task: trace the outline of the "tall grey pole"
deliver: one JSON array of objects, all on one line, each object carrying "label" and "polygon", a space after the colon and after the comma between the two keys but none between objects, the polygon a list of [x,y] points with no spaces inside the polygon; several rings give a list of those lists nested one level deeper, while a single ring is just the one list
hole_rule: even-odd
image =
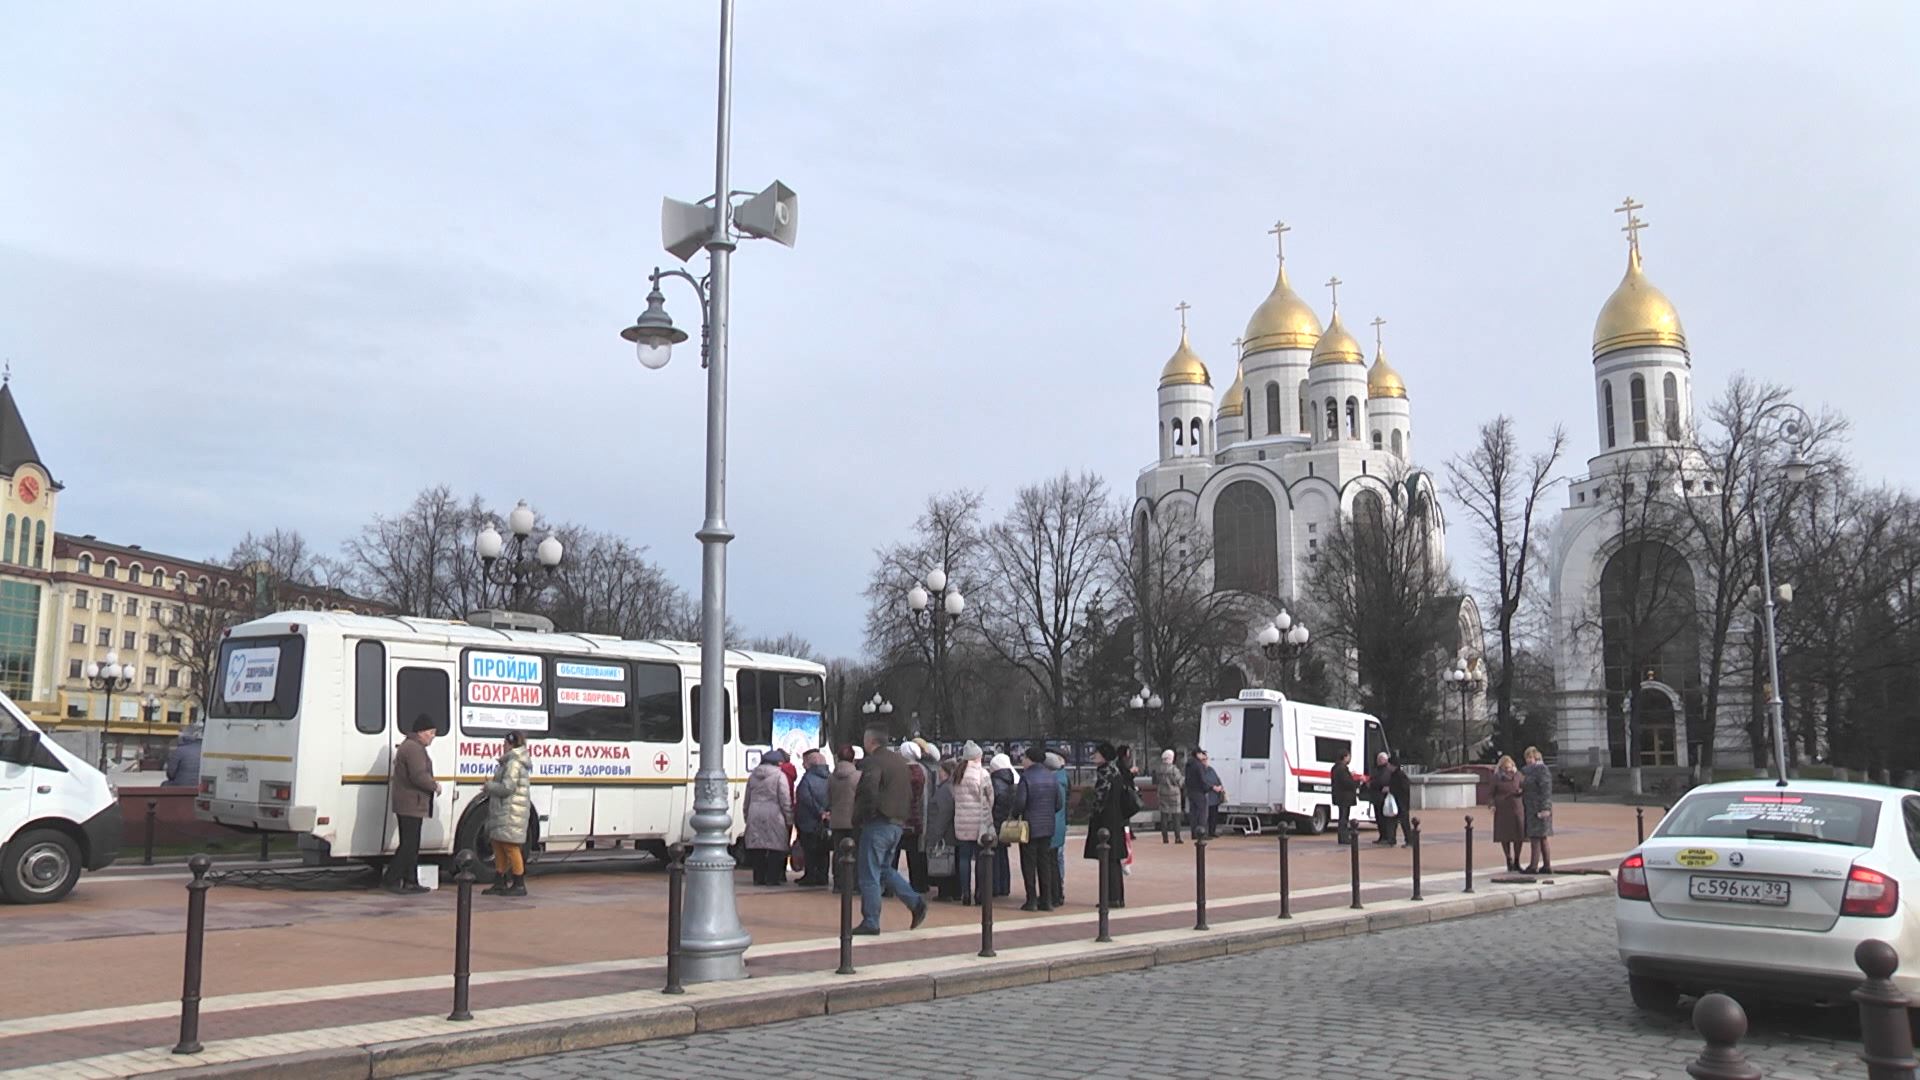
[{"label": "tall grey pole", "polygon": [[708,361],[705,517],[697,535],[702,547],[701,692],[698,725],[700,756],[695,789],[693,850],[687,861],[685,911],[681,947],[686,983],[746,978],[744,954],[752,941],[739,919],[734,888],[734,861],[727,851],[731,822],[723,727],[728,698],[724,683],[726,544],[734,537],[725,520],[729,258],[734,245],[729,232],[729,163],[733,1],[721,0],[713,235],[705,245],[710,257],[710,295],[706,306]]},{"label": "tall grey pole", "polygon": [[1764,617],[1769,677],[1769,710],[1774,746],[1775,765],[1778,786],[1786,786],[1787,771],[1782,699],[1780,689],[1775,622],[1775,597],[1771,574],[1767,516],[1763,497],[1756,497],[1755,507],[1758,530],[1762,586],[1765,591],[1765,612]]}]

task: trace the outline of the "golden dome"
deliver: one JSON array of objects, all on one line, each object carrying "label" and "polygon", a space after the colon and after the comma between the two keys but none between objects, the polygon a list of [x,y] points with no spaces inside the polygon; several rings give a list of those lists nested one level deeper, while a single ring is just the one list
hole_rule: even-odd
[{"label": "golden dome", "polygon": [[1183,330],[1179,345],[1163,369],[1159,385],[1163,388],[1179,385],[1211,385],[1210,375],[1204,363],[1191,348],[1185,331]]},{"label": "golden dome", "polygon": [[1620,284],[1606,302],[1596,321],[1593,337],[1593,355],[1596,360],[1607,353],[1628,348],[1655,346],[1671,347],[1686,353],[1686,339],[1677,311],[1665,295],[1648,281],[1642,270],[1638,246],[1630,249],[1628,268]]},{"label": "golden dome", "polygon": [[1377,351],[1376,357],[1368,376],[1368,398],[1395,398],[1404,399],[1408,396],[1405,384],[1401,376],[1388,362],[1383,348]]},{"label": "golden dome", "polygon": [[1321,324],[1311,307],[1292,289],[1282,263],[1273,290],[1251,316],[1243,337],[1242,356],[1273,349],[1287,348],[1312,349],[1322,334]]},{"label": "golden dome", "polygon": [[1325,331],[1319,339],[1312,352],[1311,366],[1340,363],[1365,364],[1364,355],[1358,343],[1344,326],[1336,308]]},{"label": "golden dome", "polygon": [[1244,383],[1244,373],[1242,368],[1237,365],[1235,379],[1227,390],[1217,412],[1217,419],[1244,416],[1246,395]]}]

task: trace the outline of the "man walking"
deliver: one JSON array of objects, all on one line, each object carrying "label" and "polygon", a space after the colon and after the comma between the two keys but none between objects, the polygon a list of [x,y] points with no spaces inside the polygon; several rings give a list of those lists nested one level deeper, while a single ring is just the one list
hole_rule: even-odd
[{"label": "man walking", "polygon": [[1379,835],[1373,843],[1380,846],[1394,846],[1393,823],[1385,812],[1385,805],[1389,792],[1390,769],[1388,764],[1390,756],[1386,751],[1378,752],[1369,776],[1368,785],[1369,799],[1373,806]]},{"label": "man walking", "polygon": [[434,778],[432,764],[426,749],[436,736],[434,720],[423,712],[414,720],[411,734],[395,748],[390,773],[390,804],[398,822],[398,848],[389,866],[384,888],[400,896],[427,892],[417,881],[417,863],[423,819],[431,816],[434,798],[441,788]]},{"label": "man walking", "polygon": [[862,921],[851,933],[873,937],[880,934],[883,886],[891,890],[912,912],[911,929],[920,928],[927,914],[927,903],[894,866],[903,826],[909,816],[912,782],[905,758],[886,745],[886,731],[873,727],[864,733],[865,756],[860,763],[861,774],[855,796],[854,820],[858,829],[858,883],[861,896]]},{"label": "man walking", "polygon": [[1183,775],[1176,763],[1176,752],[1170,748],[1163,751],[1153,774],[1158,804],[1158,824],[1163,843],[1167,844],[1170,830],[1175,843],[1183,843],[1182,828],[1180,820],[1183,786]]}]

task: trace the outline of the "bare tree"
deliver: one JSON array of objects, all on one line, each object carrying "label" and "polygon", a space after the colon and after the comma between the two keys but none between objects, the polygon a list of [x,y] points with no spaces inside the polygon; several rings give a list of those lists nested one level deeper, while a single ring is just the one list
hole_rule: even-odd
[{"label": "bare tree", "polygon": [[978,492],[963,490],[930,497],[910,540],[876,551],[877,563],[866,592],[868,598],[867,647],[886,669],[914,668],[923,673],[921,689],[933,712],[932,734],[936,738],[964,726],[958,707],[959,694],[972,666],[968,645],[979,639],[971,617],[950,629],[935,597],[927,618],[916,620],[907,609],[906,592],[932,568],[943,568],[951,585],[974,593],[986,581],[984,544],[979,518],[983,499]]},{"label": "bare tree", "polygon": [[1447,467],[1455,502],[1466,509],[1485,543],[1486,570],[1492,574],[1495,598],[1495,631],[1499,641],[1500,661],[1491,689],[1495,700],[1498,738],[1503,745],[1517,745],[1513,706],[1516,644],[1515,621],[1533,583],[1529,571],[1536,548],[1533,525],[1541,497],[1556,483],[1553,474],[1567,442],[1563,428],[1555,427],[1545,450],[1521,461],[1512,418],[1502,415],[1480,426],[1478,441],[1468,453],[1450,460]]},{"label": "bare tree", "polygon": [[1020,489],[1004,520],[988,531],[985,538],[987,586],[979,602],[984,639],[999,656],[1026,674],[1045,697],[1049,730],[1061,729],[1068,709],[1067,688],[1070,655],[1081,642],[1089,602],[1096,599],[1106,584],[1107,556],[1116,522],[1104,481],[1089,472],[1076,477],[1064,473],[1045,482]]},{"label": "bare tree", "polygon": [[447,485],[441,485],[423,490],[406,510],[395,516],[378,515],[344,549],[344,569],[354,591],[390,605],[402,613],[439,618],[460,618],[479,606],[479,568],[472,537],[488,518],[477,497],[461,502]]},{"label": "bare tree", "polygon": [[327,574],[329,567],[325,559],[311,549],[302,534],[296,530],[275,528],[260,536],[249,531],[232,549],[224,565],[237,569],[261,566],[272,581],[302,586],[319,587],[328,584]]}]

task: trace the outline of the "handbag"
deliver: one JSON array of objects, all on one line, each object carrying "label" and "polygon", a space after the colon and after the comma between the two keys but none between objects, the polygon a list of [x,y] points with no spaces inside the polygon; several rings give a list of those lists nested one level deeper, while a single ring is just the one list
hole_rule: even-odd
[{"label": "handbag", "polygon": [[951,877],[957,870],[956,852],[952,846],[941,843],[927,853],[928,875],[937,878]]},{"label": "handbag", "polygon": [[1382,802],[1382,815],[1389,818],[1400,816],[1400,808],[1397,799],[1393,794],[1389,793]]},{"label": "handbag", "polygon": [[1002,845],[1024,844],[1029,842],[1030,838],[1029,824],[1025,819],[1011,818],[1002,823],[999,829],[999,840]]},{"label": "handbag", "polygon": [[805,848],[799,840],[795,840],[791,845],[788,860],[792,870],[798,873],[806,873],[806,859]]}]

